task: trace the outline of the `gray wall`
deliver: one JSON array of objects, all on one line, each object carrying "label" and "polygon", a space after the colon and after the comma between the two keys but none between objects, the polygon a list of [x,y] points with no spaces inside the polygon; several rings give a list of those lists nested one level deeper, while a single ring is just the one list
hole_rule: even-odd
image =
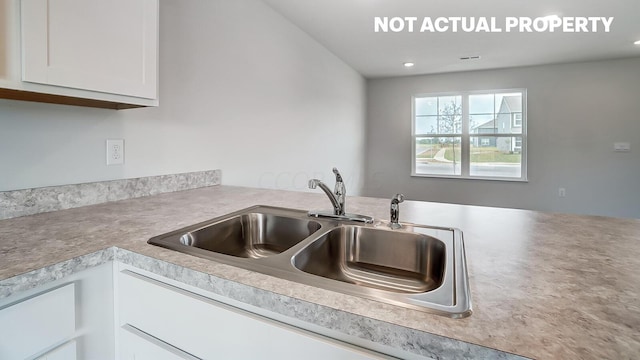
[{"label": "gray wall", "polygon": [[[640,58],[619,60],[543,66],[499,70],[368,80],[366,175],[364,195],[387,197],[402,191],[409,199],[587,214],[640,218]],[[472,90],[503,89],[528,88],[528,183],[410,177],[411,165],[411,98],[412,94]],[[631,142],[631,153],[613,153],[614,142]],[[558,187],[566,187],[566,197],[558,198]]]},{"label": "gray wall", "polygon": [[[365,79],[323,47],[259,0],[160,0],[160,107],[118,111],[0,100],[0,191],[7,190],[214,169],[223,169],[223,184],[300,190],[305,189],[309,177],[331,177],[331,167],[335,165],[343,170],[351,194],[358,193],[361,186],[364,155]],[[106,167],[105,142],[107,138],[125,138],[125,165],[121,167]]]}]

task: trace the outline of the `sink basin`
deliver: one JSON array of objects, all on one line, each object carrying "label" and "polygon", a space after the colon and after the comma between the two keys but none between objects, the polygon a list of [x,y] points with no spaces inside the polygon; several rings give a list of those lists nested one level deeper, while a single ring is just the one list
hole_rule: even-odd
[{"label": "sink basin", "polygon": [[[195,248],[195,252],[203,250],[241,258],[262,258],[282,253],[320,229],[321,225],[316,221],[304,218],[300,218],[298,213],[288,214],[281,210],[264,208],[258,208],[253,211],[249,211],[201,224],[173,233],[151,239],[149,243],[179,250],[185,247]],[[194,251],[184,251],[192,253]]]},{"label": "sink basin", "polygon": [[237,257],[252,258],[261,258],[281,253],[285,251],[317,231],[320,227],[319,222],[257,212],[252,212],[233,217],[229,219],[208,225],[196,230],[185,233],[180,238],[181,244]]},{"label": "sink basin", "polygon": [[457,229],[436,227],[404,223],[400,229],[391,229],[388,223],[379,221],[373,224],[364,224],[352,221],[309,217],[307,211],[265,206],[255,206],[151,238],[148,243],[184,253],[316,287],[454,318],[466,317],[472,314],[462,232]]},{"label": "sink basin", "polygon": [[307,273],[355,285],[401,293],[423,293],[440,287],[444,280],[446,257],[446,245],[441,241],[428,235],[358,226],[344,226],[331,230],[295,255],[292,261],[296,268]]}]

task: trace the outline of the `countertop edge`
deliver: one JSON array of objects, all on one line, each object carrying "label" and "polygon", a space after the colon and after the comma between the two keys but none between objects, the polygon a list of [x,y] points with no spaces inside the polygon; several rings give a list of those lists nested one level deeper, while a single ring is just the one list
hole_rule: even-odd
[{"label": "countertop edge", "polygon": [[114,260],[115,251],[116,247],[110,247],[101,250],[69,259],[37,269],[13,276],[6,279],[0,280],[0,300],[21,292],[29,290],[66,277],[81,271],[101,265]]},{"label": "countertop edge", "polygon": [[0,299],[38,287],[73,274],[114,260],[199,289],[288,317],[365,340],[418,355],[441,359],[477,358],[488,359],[528,359],[524,357],[499,350],[374,319],[272,292],[229,280],[117,247],[110,247],[94,252],[76,257],[38,269],[14,276],[0,281]]}]

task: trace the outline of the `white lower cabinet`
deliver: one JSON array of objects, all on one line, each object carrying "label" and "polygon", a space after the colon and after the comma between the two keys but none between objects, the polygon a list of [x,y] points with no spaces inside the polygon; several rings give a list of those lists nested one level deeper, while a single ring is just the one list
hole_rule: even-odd
[{"label": "white lower cabinet", "polygon": [[[123,271],[117,275],[117,290],[120,332],[120,354],[126,354],[121,358],[138,360],[151,359],[278,359],[387,359],[384,355],[360,348],[239,309],[138,274],[130,271]],[[144,336],[136,336],[131,330],[137,332]]]},{"label": "white lower cabinet", "polygon": [[0,360],[110,360],[117,359],[115,355],[113,273],[113,262],[108,262],[37,287],[0,299]]},{"label": "white lower cabinet", "polygon": [[220,302],[226,299],[118,262],[108,262],[0,300],[0,360],[182,360],[213,359],[347,359],[351,360],[374,359],[390,359],[386,355],[334,339],[331,334],[321,334],[300,328],[308,325],[293,319],[255,309],[245,304],[232,302],[233,306]]},{"label": "white lower cabinet", "polygon": [[75,309],[75,285],[71,283],[63,286],[37,295],[7,306],[0,310],[0,359],[25,359],[31,357],[72,338],[76,330]]},{"label": "white lower cabinet", "polygon": [[119,360],[141,360],[145,359],[162,360],[197,360],[197,358],[190,355],[159,340],[143,332],[128,325],[119,328],[119,339],[120,343]]},{"label": "white lower cabinet", "polygon": [[76,346],[76,342],[73,340],[68,342],[63,345],[56,348],[37,358],[36,360],[76,360],[77,358]]}]

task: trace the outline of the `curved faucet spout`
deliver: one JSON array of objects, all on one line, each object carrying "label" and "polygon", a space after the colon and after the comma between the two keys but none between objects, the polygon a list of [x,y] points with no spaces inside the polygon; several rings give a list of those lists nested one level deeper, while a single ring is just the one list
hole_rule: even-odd
[{"label": "curved faucet spout", "polygon": [[342,177],[337,168],[333,167],[333,173],[335,174],[336,180],[334,190],[332,193],[328,186],[318,179],[313,179],[309,180],[308,185],[310,189],[315,189],[319,186],[329,198],[333,207],[333,215],[327,212],[309,211],[308,215],[312,217],[322,217],[346,221],[356,221],[370,224],[374,222],[373,218],[369,216],[354,214],[349,214],[345,213],[345,207],[346,189]]},{"label": "curved faucet spout", "polygon": [[335,175],[336,179],[334,190],[332,193],[328,186],[318,179],[311,179],[308,184],[310,189],[314,189],[319,186],[325,193],[329,198],[334,208],[334,215],[345,216],[345,209],[346,189],[342,177],[339,172],[337,168],[334,167],[332,171]]},{"label": "curved faucet spout", "polygon": [[344,215],[344,205],[340,202],[338,197],[332,192],[328,186],[318,179],[311,179],[308,184],[310,189],[314,189],[318,187],[325,192],[325,193],[329,198],[334,208],[334,215]]}]

